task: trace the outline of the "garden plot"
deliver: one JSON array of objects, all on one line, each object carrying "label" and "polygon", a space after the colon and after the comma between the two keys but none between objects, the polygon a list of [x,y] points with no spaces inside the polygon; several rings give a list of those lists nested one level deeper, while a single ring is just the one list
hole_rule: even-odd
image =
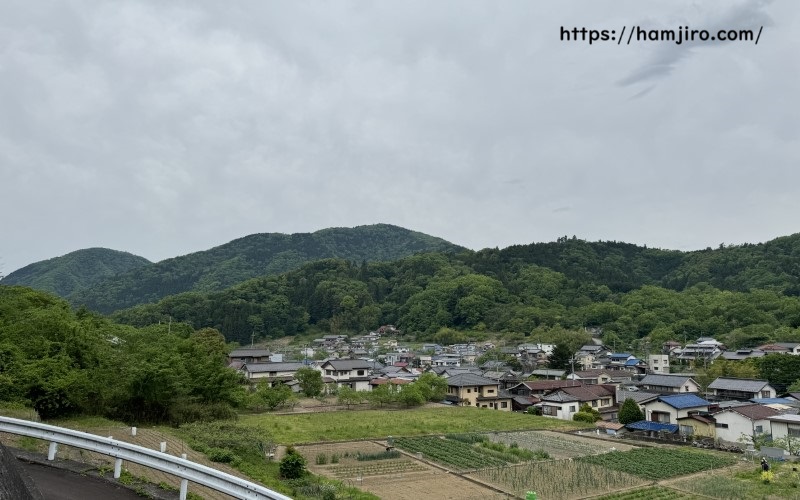
[{"label": "garden plot", "polygon": [[540,499],[576,499],[645,484],[645,480],[630,474],[577,460],[567,459],[536,462],[483,469],[469,474],[469,476],[494,485],[517,496],[524,498],[527,491],[535,491]]},{"label": "garden plot", "polygon": [[629,451],[637,447],[615,441],[604,440],[548,431],[521,431],[515,432],[491,433],[487,434],[492,441],[511,445],[515,443],[520,447],[535,451],[544,450],[556,459],[572,458],[609,452],[613,448],[619,451]]},{"label": "garden plot", "polygon": [[502,499],[507,496],[453,474],[448,473],[405,455],[398,458],[382,460],[357,460],[358,455],[375,455],[385,451],[385,446],[369,441],[305,445],[295,447],[307,460],[309,469],[314,473],[340,480],[346,484],[374,494],[384,499],[431,498],[441,499],[464,500]]}]

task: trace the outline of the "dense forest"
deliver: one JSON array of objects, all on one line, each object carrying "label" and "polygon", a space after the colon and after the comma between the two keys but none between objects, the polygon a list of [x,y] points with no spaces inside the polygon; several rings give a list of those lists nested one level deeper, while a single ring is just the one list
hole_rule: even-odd
[{"label": "dense forest", "polygon": [[[421,252],[450,252],[464,249],[444,240],[395,226],[379,224],[352,228],[332,228],[310,233],[285,234],[271,233],[250,235],[211,249],[165,260],[157,263],[132,267],[127,272],[98,276],[93,262],[82,262],[80,267],[62,259],[32,265],[26,281],[20,281],[17,277],[19,271],[8,276],[2,284],[22,284],[54,293],[66,298],[75,306],[84,305],[91,310],[106,313],[144,303],[153,302],[170,295],[190,291],[207,292],[221,290],[251,278],[276,274],[299,268],[302,264],[325,258],[340,258],[357,261],[375,261],[392,260]],[[62,294],[64,288],[51,286],[50,275],[85,284]],[[34,270],[39,277],[32,276]]]},{"label": "dense forest", "polygon": [[75,311],[62,299],[24,287],[2,286],[0,290],[0,401],[32,406],[42,418],[47,419],[75,414],[102,415],[128,422],[169,422],[174,424],[201,419],[232,416],[234,408],[244,400],[245,394],[238,374],[225,366],[227,348],[222,334],[212,329],[193,330],[186,325],[153,325],[139,329],[113,323],[107,319],[82,309]]},{"label": "dense forest", "polygon": [[21,285],[49,292],[60,296],[65,297],[81,289],[89,288],[101,280],[151,264],[148,259],[125,252],[101,248],[92,248],[75,251],[68,254],[28,265],[11,273],[3,279],[2,284],[7,285]]},{"label": "dense forest", "polygon": [[733,348],[752,346],[771,341],[800,340],[800,299],[795,292],[800,251],[800,236],[792,236],[761,245],[733,247],[683,254],[611,242],[590,243],[566,237],[555,243],[453,254],[421,254],[391,262],[360,263],[334,259],[319,261],[282,275],[254,279],[220,292],[179,294],[151,304],[115,313],[117,321],[140,326],[170,319],[198,328],[211,327],[220,330],[229,341],[248,342],[253,332],[259,339],[301,334],[311,328],[338,333],[359,333],[384,324],[394,324],[421,340],[460,339],[458,332],[495,332],[512,339],[553,337],[552,332],[599,327],[608,346],[655,348],[670,338],[688,342],[700,336],[715,336]]}]

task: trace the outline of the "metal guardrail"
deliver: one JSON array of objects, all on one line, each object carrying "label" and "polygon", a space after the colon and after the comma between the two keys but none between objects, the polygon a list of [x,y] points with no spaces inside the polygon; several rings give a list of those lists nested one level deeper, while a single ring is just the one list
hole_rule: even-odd
[{"label": "metal guardrail", "polygon": [[96,435],[55,426],[0,416],[0,431],[46,440],[50,442],[48,460],[54,460],[58,443],[110,456],[116,458],[114,477],[119,478],[123,459],[132,462],[174,475],[182,479],[180,498],[185,499],[188,480],[240,499],[250,499],[291,500],[291,498],[256,484],[218,470],[190,461],[143,447]]}]

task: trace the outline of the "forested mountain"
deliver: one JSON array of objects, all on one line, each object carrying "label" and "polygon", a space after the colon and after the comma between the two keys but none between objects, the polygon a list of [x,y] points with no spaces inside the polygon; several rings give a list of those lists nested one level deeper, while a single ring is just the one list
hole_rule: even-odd
[{"label": "forested mountain", "polygon": [[[358,265],[346,260],[319,261],[283,275],[252,280],[223,291],[208,294],[188,293],[166,298],[160,302],[116,313],[116,320],[140,326],[168,320],[186,322],[195,328],[208,327],[218,328],[230,341],[248,342],[253,332],[258,338],[298,334],[313,327],[334,333],[361,333],[385,323],[394,324],[421,340],[452,341],[467,338],[459,332],[498,332],[512,339],[556,337],[565,330],[580,330],[588,326],[602,328],[606,344],[625,346],[649,342],[653,346],[670,339],[691,340],[701,336],[716,336],[733,348],[756,345],[770,341],[800,341],[800,298],[791,292],[793,276],[763,271],[774,266],[739,264],[734,259],[753,260],[744,249],[727,248],[686,254],[640,249],[631,256],[619,255],[632,246],[610,243],[591,244],[577,240],[559,240],[565,250],[550,263],[564,273],[527,262],[519,248],[454,254],[421,254],[395,261]],[[665,287],[679,270],[689,276],[703,276],[697,269],[712,269],[727,261],[736,272],[720,271],[725,279],[710,275],[722,285],[734,283],[744,291],[717,288],[706,282],[683,281],[673,289]],[[787,256],[780,265],[785,270],[797,265],[798,259]],[[662,259],[675,261],[658,268]],[[770,253],[757,245],[762,256]]]},{"label": "forested mountain", "polygon": [[129,253],[102,248],[91,248],[72,252],[63,256],[42,261],[31,264],[11,273],[3,279],[2,285],[22,285],[56,294],[65,297],[77,290],[89,287],[105,278],[122,273],[151,264],[149,260]]},{"label": "forested mountain", "polygon": [[339,258],[358,262],[392,260],[421,252],[451,252],[464,250],[463,248],[438,238],[392,225],[379,224],[350,228],[332,228],[310,233],[283,234],[275,233],[256,234],[244,237],[214,248],[166,260],[130,271],[104,280],[90,287],[78,290],[66,297],[73,305],[84,305],[89,309],[105,313],[140,304],[156,301],[167,296],[187,291],[208,292],[221,290],[255,277],[277,274],[298,268],[305,263],[327,258]]}]

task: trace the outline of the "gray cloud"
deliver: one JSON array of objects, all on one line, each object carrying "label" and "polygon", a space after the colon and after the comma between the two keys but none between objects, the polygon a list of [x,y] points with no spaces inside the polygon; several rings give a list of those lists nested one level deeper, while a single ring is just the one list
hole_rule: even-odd
[{"label": "gray cloud", "polygon": [[[671,248],[700,248],[721,242],[760,241],[796,231],[799,133],[792,103],[800,77],[795,51],[800,9],[792,2],[721,2],[708,7],[687,1],[637,2],[461,2],[239,2],[231,6],[207,1],[110,3],[86,0],[78,3],[7,1],[0,9],[0,221],[5,273],[32,262],[93,245],[126,250],[157,260],[213,246],[250,233],[310,231],[326,227],[388,222],[423,231],[475,248],[551,240],[568,233],[591,239],[615,239]],[[656,27],[695,21],[726,28],[765,22],[774,18],[758,46],[732,43],[676,49],[669,44],[606,46],[558,41],[560,25],[609,27],[646,21]]]}]

